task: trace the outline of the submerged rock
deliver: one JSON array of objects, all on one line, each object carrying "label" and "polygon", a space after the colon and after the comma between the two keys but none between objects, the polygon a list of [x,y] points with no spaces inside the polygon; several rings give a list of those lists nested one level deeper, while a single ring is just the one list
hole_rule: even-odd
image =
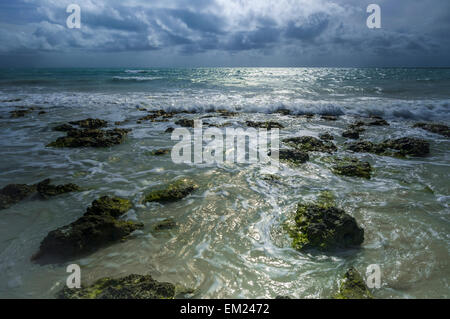
[{"label": "submerged rock", "polygon": [[12,111],[8,114],[10,114],[10,118],[18,118],[23,117],[27,114],[31,113],[32,111],[32,109],[27,109],[23,110],[18,110]]},{"label": "submerged rock", "polygon": [[442,136],[450,137],[450,129],[447,125],[431,123],[426,123],[420,122],[422,123],[417,123],[412,127],[415,128],[420,128],[427,131],[437,134],[444,135]]},{"label": "submerged rock", "polygon": [[153,229],[156,231],[160,231],[172,229],[176,227],[177,225],[174,219],[172,218],[168,218],[156,224]]},{"label": "submerged rock", "polygon": [[342,133],[342,135],[343,137],[353,139],[359,139],[360,136],[358,131],[356,130],[347,130]]},{"label": "submerged rock", "polygon": [[175,124],[183,127],[189,128],[193,128],[194,126],[194,120],[190,119],[181,119],[177,121],[176,120]]},{"label": "submerged rock", "polygon": [[77,289],[71,289],[66,287],[60,292],[58,297],[61,299],[174,299],[176,290],[175,285],[165,282],[159,282],[155,280],[149,275],[139,275],[133,274],[125,277],[116,279],[112,278],[103,278],[98,280],[90,286]]},{"label": "submerged rock", "polygon": [[373,296],[366,285],[363,279],[357,270],[352,267],[345,273],[344,278],[340,286],[339,291],[334,297],[336,299],[373,299]]},{"label": "submerged rock", "polygon": [[162,203],[176,201],[182,199],[187,196],[199,187],[190,179],[182,178],[168,185],[165,189],[155,190],[146,195],[143,202],[158,202]]},{"label": "submerged rock", "polygon": [[8,208],[13,205],[28,197],[36,191],[36,185],[16,184],[11,184],[6,186],[0,190],[0,209],[4,209]]},{"label": "submerged rock", "polygon": [[110,197],[104,196],[94,201],[83,216],[71,224],[64,226],[50,232],[42,241],[38,253],[32,257],[32,260],[39,261],[56,260],[58,261],[76,257],[94,251],[100,247],[123,239],[134,231],[143,227],[143,224],[120,220],[117,218],[126,213],[131,207],[131,201],[116,197]]},{"label": "submerged rock", "polygon": [[75,130],[77,129],[72,126],[66,123],[64,124],[62,124],[55,127],[52,129],[55,131],[67,132],[70,131]]},{"label": "submerged rock", "polygon": [[320,134],[319,137],[321,140],[326,141],[330,141],[334,140],[334,136],[333,136],[329,133],[328,132],[326,133]]},{"label": "submerged rock", "polygon": [[300,137],[296,137],[284,139],[283,142],[296,148],[299,150],[306,152],[312,151],[323,152],[331,153],[336,151],[337,147],[331,142],[325,142],[318,139],[314,137],[308,136],[302,136]]},{"label": "submerged rock", "polygon": [[90,129],[78,129],[72,130],[67,132],[67,136],[58,138],[57,140],[47,145],[47,147],[51,147],[62,148],[66,147],[70,148],[81,147],[109,147],[115,145],[121,144],[124,140],[127,134],[132,130],[115,128],[110,130]]},{"label": "submerged rock", "polygon": [[285,127],[281,124],[277,122],[273,121],[258,122],[250,121],[246,121],[246,125],[250,127],[257,128],[261,128],[270,130],[274,128],[275,128],[281,129]]},{"label": "submerged rock", "polygon": [[77,185],[72,183],[61,185],[50,185],[51,180],[50,179],[46,179],[36,185],[37,191],[40,195],[42,197],[46,199],[50,197],[66,193],[75,191],[79,191],[80,189]]},{"label": "submerged rock", "polygon": [[330,250],[336,248],[344,248],[358,246],[364,241],[364,231],[357,223],[355,219],[343,210],[336,207],[328,201],[314,204],[307,204],[299,203],[294,220],[295,224],[288,229],[290,237],[294,239],[292,245],[296,250],[301,250],[313,248],[321,250]]},{"label": "submerged rock", "polygon": [[[297,165],[302,164],[308,161],[309,157],[308,153],[304,152],[294,149],[280,149],[279,152],[279,159],[283,161],[286,161],[293,164]],[[270,157],[270,152],[269,155]]]},{"label": "submerged rock", "polygon": [[89,129],[96,129],[106,127],[108,123],[107,121],[99,119],[95,119],[89,118],[82,120],[69,122],[69,124],[74,125],[76,125],[82,128]]},{"label": "submerged rock", "polygon": [[355,158],[346,158],[342,159],[338,159],[336,164],[332,169],[335,174],[353,177],[362,177],[368,179],[372,178],[371,177],[372,168],[370,163],[361,161]]},{"label": "submerged rock", "polygon": [[367,122],[366,125],[373,126],[389,126],[389,123],[385,120],[381,118],[377,117],[374,117],[371,121]]},{"label": "submerged rock", "polygon": [[171,149],[160,149],[156,150],[152,152],[151,151],[151,155],[156,156],[160,156],[169,154],[171,151]]},{"label": "submerged rock", "polygon": [[338,117],[333,115],[323,115],[322,114],[321,119],[329,121],[337,121],[338,119]]}]

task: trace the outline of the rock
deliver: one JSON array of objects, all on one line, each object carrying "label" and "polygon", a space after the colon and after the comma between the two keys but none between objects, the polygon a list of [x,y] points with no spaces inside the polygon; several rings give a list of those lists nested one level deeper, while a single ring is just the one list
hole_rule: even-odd
[{"label": "rock", "polygon": [[292,298],[288,296],[278,295],[274,298],[277,299],[290,299]]},{"label": "rock", "polygon": [[275,111],[275,113],[276,113],[287,116],[287,115],[291,115],[292,114],[291,110],[287,109],[284,109],[282,108]]},{"label": "rock", "polygon": [[153,229],[156,231],[170,230],[171,229],[175,228],[177,225],[174,219],[172,218],[168,218],[156,224]]},{"label": "rock", "polygon": [[238,115],[238,113],[236,112],[234,112],[222,109],[223,110],[217,110],[216,112],[220,114],[223,117],[232,117]]},{"label": "rock", "polygon": [[96,129],[106,127],[108,123],[105,121],[100,119],[96,119],[88,118],[88,119],[76,121],[69,122],[69,124],[74,125],[80,126],[81,128],[90,129]]},{"label": "rock", "polygon": [[296,137],[284,139],[283,142],[296,148],[299,150],[306,152],[313,151],[320,152],[324,152],[331,153],[337,150],[336,146],[331,142],[324,142],[314,137],[308,136],[303,136],[301,137]]},{"label": "rock", "polygon": [[246,121],[246,125],[250,127],[257,128],[261,128],[270,130],[274,128],[275,128],[281,129],[285,127],[283,125],[279,123],[274,121],[258,122],[250,121]]},{"label": "rock", "polygon": [[166,133],[171,133],[175,130],[174,129],[173,127],[170,127],[166,129],[165,132]]},{"label": "rock", "polygon": [[403,156],[407,155],[416,156],[424,156],[430,153],[430,147],[429,143],[425,140],[417,138],[405,137],[400,139],[388,140],[384,141],[380,146],[384,148],[392,149],[397,150],[399,155]]},{"label": "rock", "polygon": [[336,299],[373,299],[373,296],[369,290],[360,274],[352,266],[346,273],[342,282],[340,286],[339,291],[334,297]]},{"label": "rock", "polygon": [[42,241],[38,253],[32,257],[32,260],[45,263],[48,261],[56,261],[65,260],[95,251],[100,247],[123,239],[134,231],[143,228],[143,224],[120,220],[117,218],[126,213],[131,207],[131,201],[116,197],[109,197],[105,196],[94,201],[91,206],[87,208],[86,213],[76,221],[68,225],[59,228],[50,232]]},{"label": "rock", "polygon": [[194,120],[190,119],[181,119],[177,121],[176,120],[175,124],[183,127],[192,128],[194,127]]},{"label": "rock", "polygon": [[79,191],[80,189],[76,184],[68,183],[70,184],[58,185],[50,185],[51,179],[47,179],[37,184],[37,191],[40,195],[42,197],[46,199],[50,197],[66,193],[75,191]]},{"label": "rock", "polygon": [[323,115],[322,114],[321,119],[329,121],[337,121],[338,119],[338,117],[333,115]]},{"label": "rock", "polygon": [[347,145],[348,149],[354,152],[358,152],[358,153],[362,152],[375,153],[383,153],[384,149],[379,147],[375,144],[369,141],[358,141],[360,142],[351,143]]},{"label": "rock", "polygon": [[55,147],[60,148],[67,147],[71,148],[80,147],[109,147],[115,145],[121,144],[124,140],[127,134],[132,130],[115,128],[110,130],[88,129],[84,129],[82,130],[78,129],[72,130],[67,132],[67,136],[58,138],[57,140],[47,145],[47,147]]},{"label": "rock", "polygon": [[328,132],[326,133],[320,134],[319,137],[321,140],[326,141],[330,141],[334,140],[334,136],[333,136],[329,133]]},{"label": "rock", "polygon": [[372,178],[371,177],[372,168],[370,163],[361,161],[355,158],[346,158],[338,160],[337,164],[332,169],[335,174],[353,177],[360,177],[368,179]]},{"label": "rock", "polygon": [[353,139],[359,139],[360,135],[359,137],[359,132],[356,130],[347,130],[342,133],[342,135],[343,137]]},{"label": "rock", "polygon": [[169,154],[171,151],[171,149],[160,149],[156,150],[152,152],[151,151],[151,155],[156,156],[160,156]]},{"label": "rock", "polygon": [[199,187],[190,179],[182,178],[168,185],[165,189],[155,190],[146,195],[143,202],[158,202],[162,203],[176,201],[182,199],[187,196]]},{"label": "rock", "polygon": [[[296,165],[302,164],[308,161],[309,157],[308,153],[304,152],[294,149],[280,149],[279,152],[279,159],[285,161],[289,162]],[[270,157],[270,152],[269,155]]]},{"label": "rock", "polygon": [[30,109],[26,109],[28,110],[18,110],[12,111],[8,114],[10,114],[10,118],[18,118],[23,117],[27,114],[31,113],[32,110]]},{"label": "rock", "polygon": [[69,132],[67,131],[77,130],[74,127],[66,123],[64,124],[62,124],[55,127],[53,129],[54,131]]},{"label": "rock", "polygon": [[149,275],[139,275],[133,274],[125,277],[116,279],[110,278],[103,278],[98,280],[90,286],[77,289],[71,289],[66,287],[60,292],[58,297],[61,299],[173,299],[175,295],[175,285],[165,282],[159,282],[155,280]]},{"label": "rock", "polygon": [[389,126],[389,123],[385,120],[381,118],[377,117],[374,118],[374,119],[366,123],[366,125],[373,126]]},{"label": "rock", "polygon": [[42,115],[48,113],[45,111],[40,111],[39,110],[38,115]]},{"label": "rock", "polygon": [[9,184],[0,190],[0,209],[4,209],[8,208],[13,205],[28,197],[36,191],[36,186],[32,185],[32,186],[24,184]]},{"label": "rock", "polygon": [[417,123],[412,127],[415,128],[420,128],[427,131],[437,134],[444,135],[442,136],[450,137],[450,129],[447,125],[430,123]]},{"label": "rock", "polygon": [[299,203],[294,220],[296,225],[288,229],[290,235],[293,239],[292,247],[298,250],[301,250],[313,248],[321,250],[330,250],[336,248],[343,248],[359,246],[364,240],[364,230],[359,227],[355,219],[343,210],[336,207],[331,203],[325,201],[317,204],[305,204]]}]

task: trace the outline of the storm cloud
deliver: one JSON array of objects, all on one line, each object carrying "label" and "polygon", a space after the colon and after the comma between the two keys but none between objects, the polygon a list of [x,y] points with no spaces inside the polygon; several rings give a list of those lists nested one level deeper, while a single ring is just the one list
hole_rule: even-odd
[{"label": "storm cloud", "polygon": [[[68,0],[5,0],[0,3],[0,66],[123,66],[132,63],[144,66],[212,66],[216,65],[271,66],[450,66],[450,41],[448,35],[450,28],[450,4],[447,0],[399,1],[378,0],[382,10],[382,29],[368,29],[366,25],[368,2],[352,0],[250,0],[246,1],[232,0],[157,0],[149,2],[142,0]],[[66,25],[66,7],[73,2],[81,7],[81,29],[69,29]]]}]

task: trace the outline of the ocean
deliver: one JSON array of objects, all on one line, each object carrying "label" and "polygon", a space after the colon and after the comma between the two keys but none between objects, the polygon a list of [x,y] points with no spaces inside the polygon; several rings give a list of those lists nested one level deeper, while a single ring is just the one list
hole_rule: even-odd
[{"label": "ocean", "polygon": [[[450,119],[450,68],[208,68],[188,69],[145,68],[141,69],[0,69],[0,188],[12,183],[33,184],[50,177],[55,184],[76,183],[83,191],[56,196],[48,200],[28,199],[0,211],[0,298],[54,298],[67,279],[66,266],[74,262],[82,267],[82,283],[88,283],[105,276],[117,277],[129,274],[151,274],[155,279],[194,288],[195,298],[273,298],[278,295],[288,295],[295,298],[329,298],[337,290],[339,281],[351,265],[364,274],[369,265],[378,264],[381,270],[381,288],[372,290],[376,298],[449,298],[450,198],[450,140],[446,137],[413,127],[416,122],[448,123]],[[341,136],[346,127],[358,119],[380,116],[389,122],[390,126],[368,127],[360,139],[379,142],[389,138],[414,137],[428,140],[431,151],[427,157],[398,158],[367,153],[350,154],[371,164],[374,172],[371,180],[338,176],[332,173],[327,160],[329,154],[311,153],[308,163],[297,166],[282,163],[275,182],[266,180],[267,168],[261,164],[174,164],[170,156],[153,156],[151,151],[171,147],[176,143],[166,131],[178,119],[201,119],[219,126],[244,127],[246,121],[277,121],[285,127],[279,131],[282,138],[305,135],[317,137],[326,131],[334,136],[338,156],[348,156],[347,139]],[[46,234],[79,218],[94,199],[106,195],[114,195],[130,199],[134,205],[124,218],[144,223],[144,229],[136,232],[126,241],[106,246],[90,254],[63,264],[39,265],[30,261]],[[365,238],[361,248],[331,252],[300,252],[293,249],[283,224],[291,215],[299,201],[313,200],[323,191],[332,192],[338,205],[355,218],[365,231]],[[122,144],[106,148],[52,148],[45,146],[64,134],[51,130],[57,125],[86,118],[99,118],[132,130]],[[142,204],[142,198],[151,188],[166,184],[180,176],[192,177],[199,185],[199,189],[184,199],[170,204]],[[152,110],[185,111],[166,121],[155,122],[138,120]],[[152,231],[152,225],[167,218],[173,218],[179,227],[159,234]],[[10,111],[35,108],[21,117],[10,117]],[[237,114],[226,118],[218,114],[218,110],[228,110]],[[322,115],[338,115],[338,121],[323,120]]]}]

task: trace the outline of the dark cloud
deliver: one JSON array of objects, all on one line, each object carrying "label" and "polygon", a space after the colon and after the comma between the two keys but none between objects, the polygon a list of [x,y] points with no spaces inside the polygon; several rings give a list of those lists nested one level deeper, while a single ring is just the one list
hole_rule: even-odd
[{"label": "dark cloud", "polygon": [[3,0],[0,4],[0,33],[2,64],[9,65],[13,57],[21,54],[41,56],[52,53],[64,56],[121,52],[130,52],[130,59],[137,52],[159,52],[178,64],[194,60],[186,56],[202,55],[199,61],[218,58],[230,62],[226,54],[237,55],[245,63],[259,59],[265,63],[277,65],[280,59],[294,65],[313,64],[322,61],[319,57],[327,54],[343,64],[372,59],[373,63],[391,65],[394,57],[405,56],[424,64],[450,65],[450,41],[448,37],[450,26],[450,2],[446,0],[424,0],[419,2],[379,0],[382,10],[382,30],[370,30],[365,26],[367,2],[356,0],[278,0],[277,5],[271,0],[248,1],[230,0],[155,0],[150,2],[142,0],[100,0],[96,1],[78,0],[82,10],[82,29],[68,29],[65,24],[67,16],[66,6],[73,1],[35,0]]}]

